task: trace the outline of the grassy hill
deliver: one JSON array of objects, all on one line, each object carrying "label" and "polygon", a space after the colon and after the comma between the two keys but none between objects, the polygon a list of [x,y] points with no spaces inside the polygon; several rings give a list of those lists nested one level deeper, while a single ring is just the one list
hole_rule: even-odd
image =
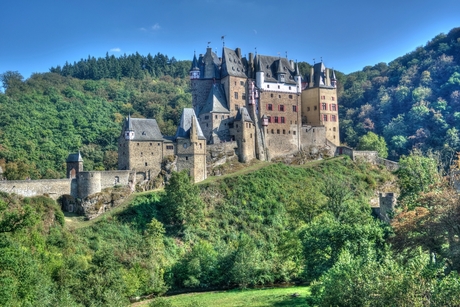
[{"label": "grassy hill", "polygon": [[[94,304],[113,306],[126,306],[129,298],[155,293],[160,294],[168,290],[183,291],[267,285],[282,282],[305,282],[321,274],[320,270],[308,272],[309,253],[316,253],[312,244],[308,249],[305,245],[313,237],[316,220],[325,219],[345,236],[332,241],[325,237],[323,243],[339,250],[359,239],[351,225],[366,225],[367,229],[360,230],[359,241],[369,247],[377,248],[383,238],[383,227],[370,216],[369,199],[376,187],[394,179],[392,175],[382,169],[365,164],[356,164],[347,158],[338,158],[299,167],[276,164],[259,164],[260,168],[244,174],[235,174],[212,179],[198,185],[192,185],[184,173],[176,173],[165,191],[138,194],[127,204],[95,221],[88,222],[80,221],[78,226],[64,227],[65,218],[53,201],[46,198],[23,199],[2,195],[0,219],[3,226],[17,220],[15,229],[2,228],[0,235],[1,263],[0,284],[9,286],[7,291],[0,291],[0,300],[12,304],[26,300],[41,305],[87,306]],[[325,259],[318,257],[313,260],[325,270],[335,262],[338,256],[335,251]],[[330,193],[339,188],[345,192],[340,195]],[[341,199],[341,204],[334,203],[334,199]],[[15,261],[20,254],[21,263]]]}]

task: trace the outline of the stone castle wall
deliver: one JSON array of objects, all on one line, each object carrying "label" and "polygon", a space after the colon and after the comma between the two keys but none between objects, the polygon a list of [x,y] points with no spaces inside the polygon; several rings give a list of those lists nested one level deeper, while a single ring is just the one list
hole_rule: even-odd
[{"label": "stone castle wall", "polygon": [[26,197],[31,197],[41,195],[48,195],[52,198],[56,200],[62,195],[71,194],[71,179],[45,179],[43,180],[8,180],[0,181],[0,191],[8,193],[14,193]]},{"label": "stone castle wall", "polygon": [[300,129],[300,139],[301,149],[306,149],[311,146],[322,146],[326,145],[326,130],[324,126],[318,126],[314,127],[310,126],[301,126]]}]

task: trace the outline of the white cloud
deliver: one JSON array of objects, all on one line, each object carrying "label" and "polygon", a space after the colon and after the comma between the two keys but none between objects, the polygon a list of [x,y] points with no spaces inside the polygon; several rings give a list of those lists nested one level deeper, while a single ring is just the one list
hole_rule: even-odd
[{"label": "white cloud", "polygon": [[110,49],[110,52],[121,52],[121,49],[117,47],[118,48],[114,48]]},{"label": "white cloud", "polygon": [[147,31],[147,29],[143,27],[142,27],[138,30],[143,31]]},{"label": "white cloud", "polygon": [[257,30],[253,29],[254,33],[257,34]]},{"label": "white cloud", "polygon": [[151,26],[152,30],[156,31],[160,29],[161,28],[159,24],[157,23],[155,23],[152,27]]}]

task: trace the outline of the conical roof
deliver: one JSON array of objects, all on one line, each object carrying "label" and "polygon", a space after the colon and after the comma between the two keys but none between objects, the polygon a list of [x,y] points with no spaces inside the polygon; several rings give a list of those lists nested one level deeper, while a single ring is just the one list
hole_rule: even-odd
[{"label": "conical roof", "polygon": [[238,111],[237,115],[235,119],[235,121],[253,122],[250,116],[246,107],[240,107]]},{"label": "conical roof", "polygon": [[224,93],[224,89],[222,84],[213,84],[213,85],[209,94],[206,102],[202,109],[199,112],[199,114],[210,113],[228,113],[230,112],[228,108],[227,109],[226,97]]},{"label": "conical roof", "polygon": [[176,132],[175,139],[180,138],[190,138],[190,133],[192,122],[193,121],[196,128],[197,129],[198,139],[206,139],[201,129],[201,127],[198,121],[195,113],[193,109],[191,108],[184,108],[179,125]]}]

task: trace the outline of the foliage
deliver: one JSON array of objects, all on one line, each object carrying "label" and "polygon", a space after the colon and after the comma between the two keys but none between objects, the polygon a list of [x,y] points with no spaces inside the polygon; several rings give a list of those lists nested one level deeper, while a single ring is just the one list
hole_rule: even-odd
[{"label": "foliage", "polygon": [[52,73],[37,74],[24,81],[18,80],[9,83],[5,94],[0,94],[0,158],[6,178],[13,180],[48,178],[62,178],[65,174],[65,162],[69,153],[81,151],[84,161],[84,170],[102,170],[117,169],[117,138],[119,137],[123,118],[130,113],[135,117],[155,117],[163,134],[168,135],[174,134],[183,108],[190,105],[191,99],[186,81],[165,76],[160,79],[145,78],[138,80],[122,78],[118,80],[81,80]]},{"label": "foliage", "polygon": [[388,157],[388,152],[387,145],[384,138],[372,132],[368,132],[368,133],[359,138],[358,144],[357,147],[358,150],[366,150],[377,151],[379,156],[379,157],[386,158]]},{"label": "foliage", "polygon": [[430,186],[440,182],[441,178],[438,168],[438,162],[435,156],[431,154],[424,156],[421,152],[416,150],[406,157],[402,157],[399,163],[399,168],[397,172],[398,180],[399,186],[400,184],[401,193],[399,200],[409,207],[413,207],[415,204],[415,200],[421,192],[427,192]]},{"label": "foliage", "polygon": [[165,193],[166,193],[161,211],[165,221],[169,225],[175,226],[182,230],[189,225],[192,226],[199,224],[203,218],[203,214],[204,205],[199,196],[199,190],[197,186],[192,183],[187,171],[183,171],[181,172],[174,172],[165,188]]},{"label": "foliage", "polygon": [[330,270],[316,283],[312,287],[312,295],[309,301],[319,306],[455,306],[459,304],[460,287],[458,286],[460,279],[456,272],[445,277],[442,265],[434,264],[422,253],[401,262],[402,259],[390,253],[381,258],[372,253],[356,257],[348,252],[343,252],[334,267]]},{"label": "foliage", "polygon": [[[167,75],[176,78],[183,78],[187,77],[191,66],[191,61],[177,61],[174,57],[170,58],[166,55],[158,53],[154,56],[150,54],[143,56],[136,52],[135,54],[127,55],[125,54],[117,58],[113,55],[109,56],[108,52],[104,58],[101,57],[97,58],[89,56],[85,59],[73,63],[73,64],[66,62],[64,66],[58,66],[50,68],[50,72],[61,74],[63,76],[71,76],[75,78],[81,79],[98,80],[108,78],[119,80],[124,77],[126,78],[143,79],[146,75],[153,78]],[[92,83],[95,87],[97,83]]]},{"label": "foliage", "polygon": [[415,50],[388,63],[382,63],[372,66],[368,66],[357,72],[345,76],[343,83],[343,91],[339,91],[340,117],[340,125],[342,140],[350,146],[355,147],[361,138],[371,132],[384,137],[387,144],[390,159],[397,159],[403,155],[408,155],[411,150],[416,149],[426,152],[430,149],[441,153],[441,159],[448,162],[454,153],[460,149],[458,129],[460,121],[455,120],[455,114],[460,111],[460,28],[454,28],[447,34],[440,34],[427,43],[424,47],[419,47]]}]

